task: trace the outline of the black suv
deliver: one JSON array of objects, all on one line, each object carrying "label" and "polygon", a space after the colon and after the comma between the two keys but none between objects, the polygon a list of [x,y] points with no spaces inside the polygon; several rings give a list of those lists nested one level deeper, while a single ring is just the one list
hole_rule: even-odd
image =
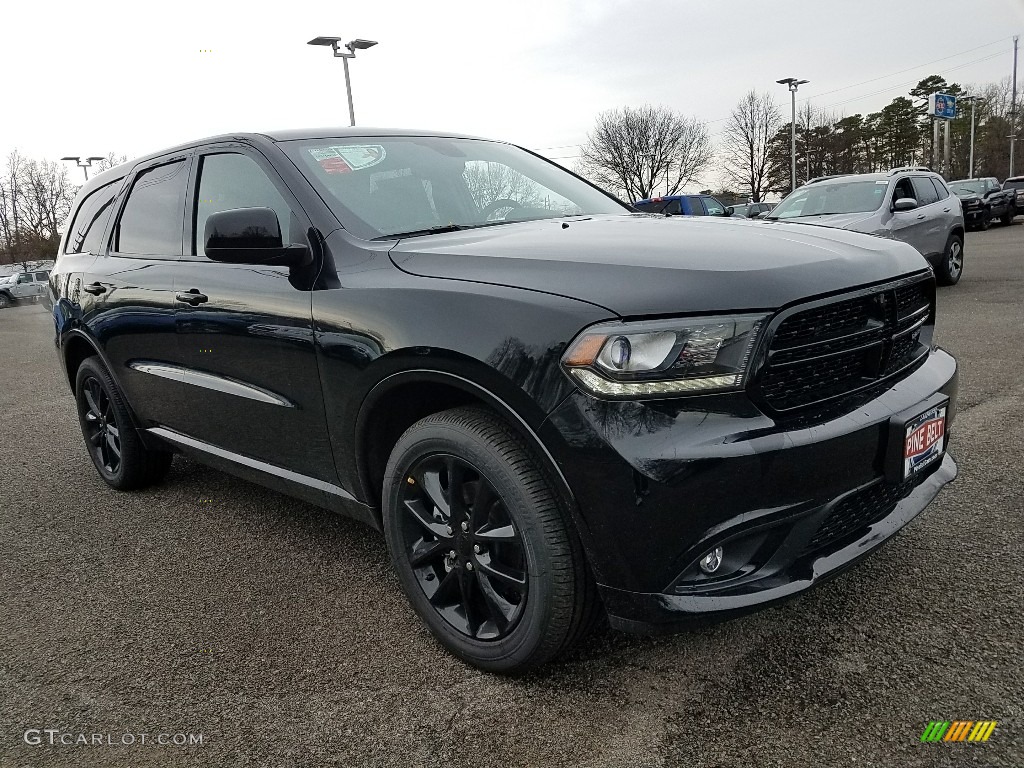
[{"label": "black suv", "polygon": [[797,594],[861,559],[918,514],[957,472],[945,448],[957,397],[957,362],[932,344],[936,283],[924,259],[909,245],[863,234],[798,224],[639,214],[585,181],[528,151],[503,143],[450,135],[342,129],[219,137],[187,144],[104,172],[82,187],[49,284],[58,354],[74,393],[86,446],[103,481],[123,491],[160,481],[176,451],[380,528],[410,603],[445,647],[484,670],[522,673],[568,647],[605,614],[618,630],[666,631],[729,616]]}]

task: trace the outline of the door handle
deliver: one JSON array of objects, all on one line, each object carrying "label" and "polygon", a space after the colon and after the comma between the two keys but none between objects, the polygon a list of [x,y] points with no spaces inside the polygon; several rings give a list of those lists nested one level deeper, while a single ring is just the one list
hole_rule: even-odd
[{"label": "door handle", "polygon": [[921,214],[917,216],[918,221],[919,220],[922,220],[926,218],[927,217],[923,214]]},{"label": "door handle", "polygon": [[100,295],[106,292],[107,288],[99,282],[95,282],[83,287],[82,290],[90,294],[95,295]]},{"label": "door handle", "polygon": [[949,213],[951,209],[947,207],[948,208],[944,208],[944,212]]},{"label": "door handle", "polygon": [[177,292],[175,295],[176,300],[194,306],[204,303],[208,301],[208,296],[200,293],[198,289],[193,288],[186,292]]}]

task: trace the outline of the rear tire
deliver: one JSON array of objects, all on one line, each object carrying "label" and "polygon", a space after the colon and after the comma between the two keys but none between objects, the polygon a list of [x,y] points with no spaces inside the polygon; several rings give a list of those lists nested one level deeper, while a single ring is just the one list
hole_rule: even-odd
[{"label": "rear tire", "polygon": [[951,235],[947,243],[946,249],[935,271],[937,282],[942,285],[950,286],[955,284],[960,280],[963,270],[963,239],[957,235]]},{"label": "rear tire", "polygon": [[1007,226],[1011,225],[1014,217],[1014,213],[1012,210],[1008,210],[1000,219],[1002,225]]},{"label": "rear tire", "polygon": [[164,477],[171,466],[172,453],[149,450],[143,446],[122,393],[99,358],[94,356],[84,360],[77,371],[75,392],[81,428],[89,455],[102,479],[113,488],[120,490],[138,489],[156,483]]},{"label": "rear tire", "polygon": [[428,416],[410,427],[399,439],[388,462],[383,485],[384,529],[393,564],[409,601],[440,643],[454,655],[485,671],[518,675],[536,668],[576,642],[596,623],[600,608],[593,579],[586,564],[581,545],[540,464],[518,434],[491,412],[478,408],[459,408]]}]

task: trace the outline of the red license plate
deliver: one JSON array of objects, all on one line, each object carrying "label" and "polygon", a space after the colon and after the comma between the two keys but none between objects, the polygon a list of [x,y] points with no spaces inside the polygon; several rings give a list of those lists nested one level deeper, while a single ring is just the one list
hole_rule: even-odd
[{"label": "red license plate", "polygon": [[944,452],[945,442],[946,406],[942,405],[926,412],[906,424],[904,442],[904,479],[911,477],[940,458]]}]

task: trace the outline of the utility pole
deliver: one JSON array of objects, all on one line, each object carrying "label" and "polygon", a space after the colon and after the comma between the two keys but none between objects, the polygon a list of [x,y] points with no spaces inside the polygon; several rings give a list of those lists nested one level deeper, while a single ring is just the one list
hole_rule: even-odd
[{"label": "utility pole", "polygon": [[970,139],[969,162],[966,178],[970,179],[974,177],[975,132],[975,108],[978,96],[965,96],[960,101],[968,101],[971,105],[971,126]]},{"label": "utility pole", "polygon": [[1011,102],[1010,120],[1011,125],[1009,168],[1009,176],[1014,176],[1014,155],[1015,143],[1017,132],[1017,109],[1016,105],[1017,85],[1018,35],[1013,36],[1014,49]]}]

